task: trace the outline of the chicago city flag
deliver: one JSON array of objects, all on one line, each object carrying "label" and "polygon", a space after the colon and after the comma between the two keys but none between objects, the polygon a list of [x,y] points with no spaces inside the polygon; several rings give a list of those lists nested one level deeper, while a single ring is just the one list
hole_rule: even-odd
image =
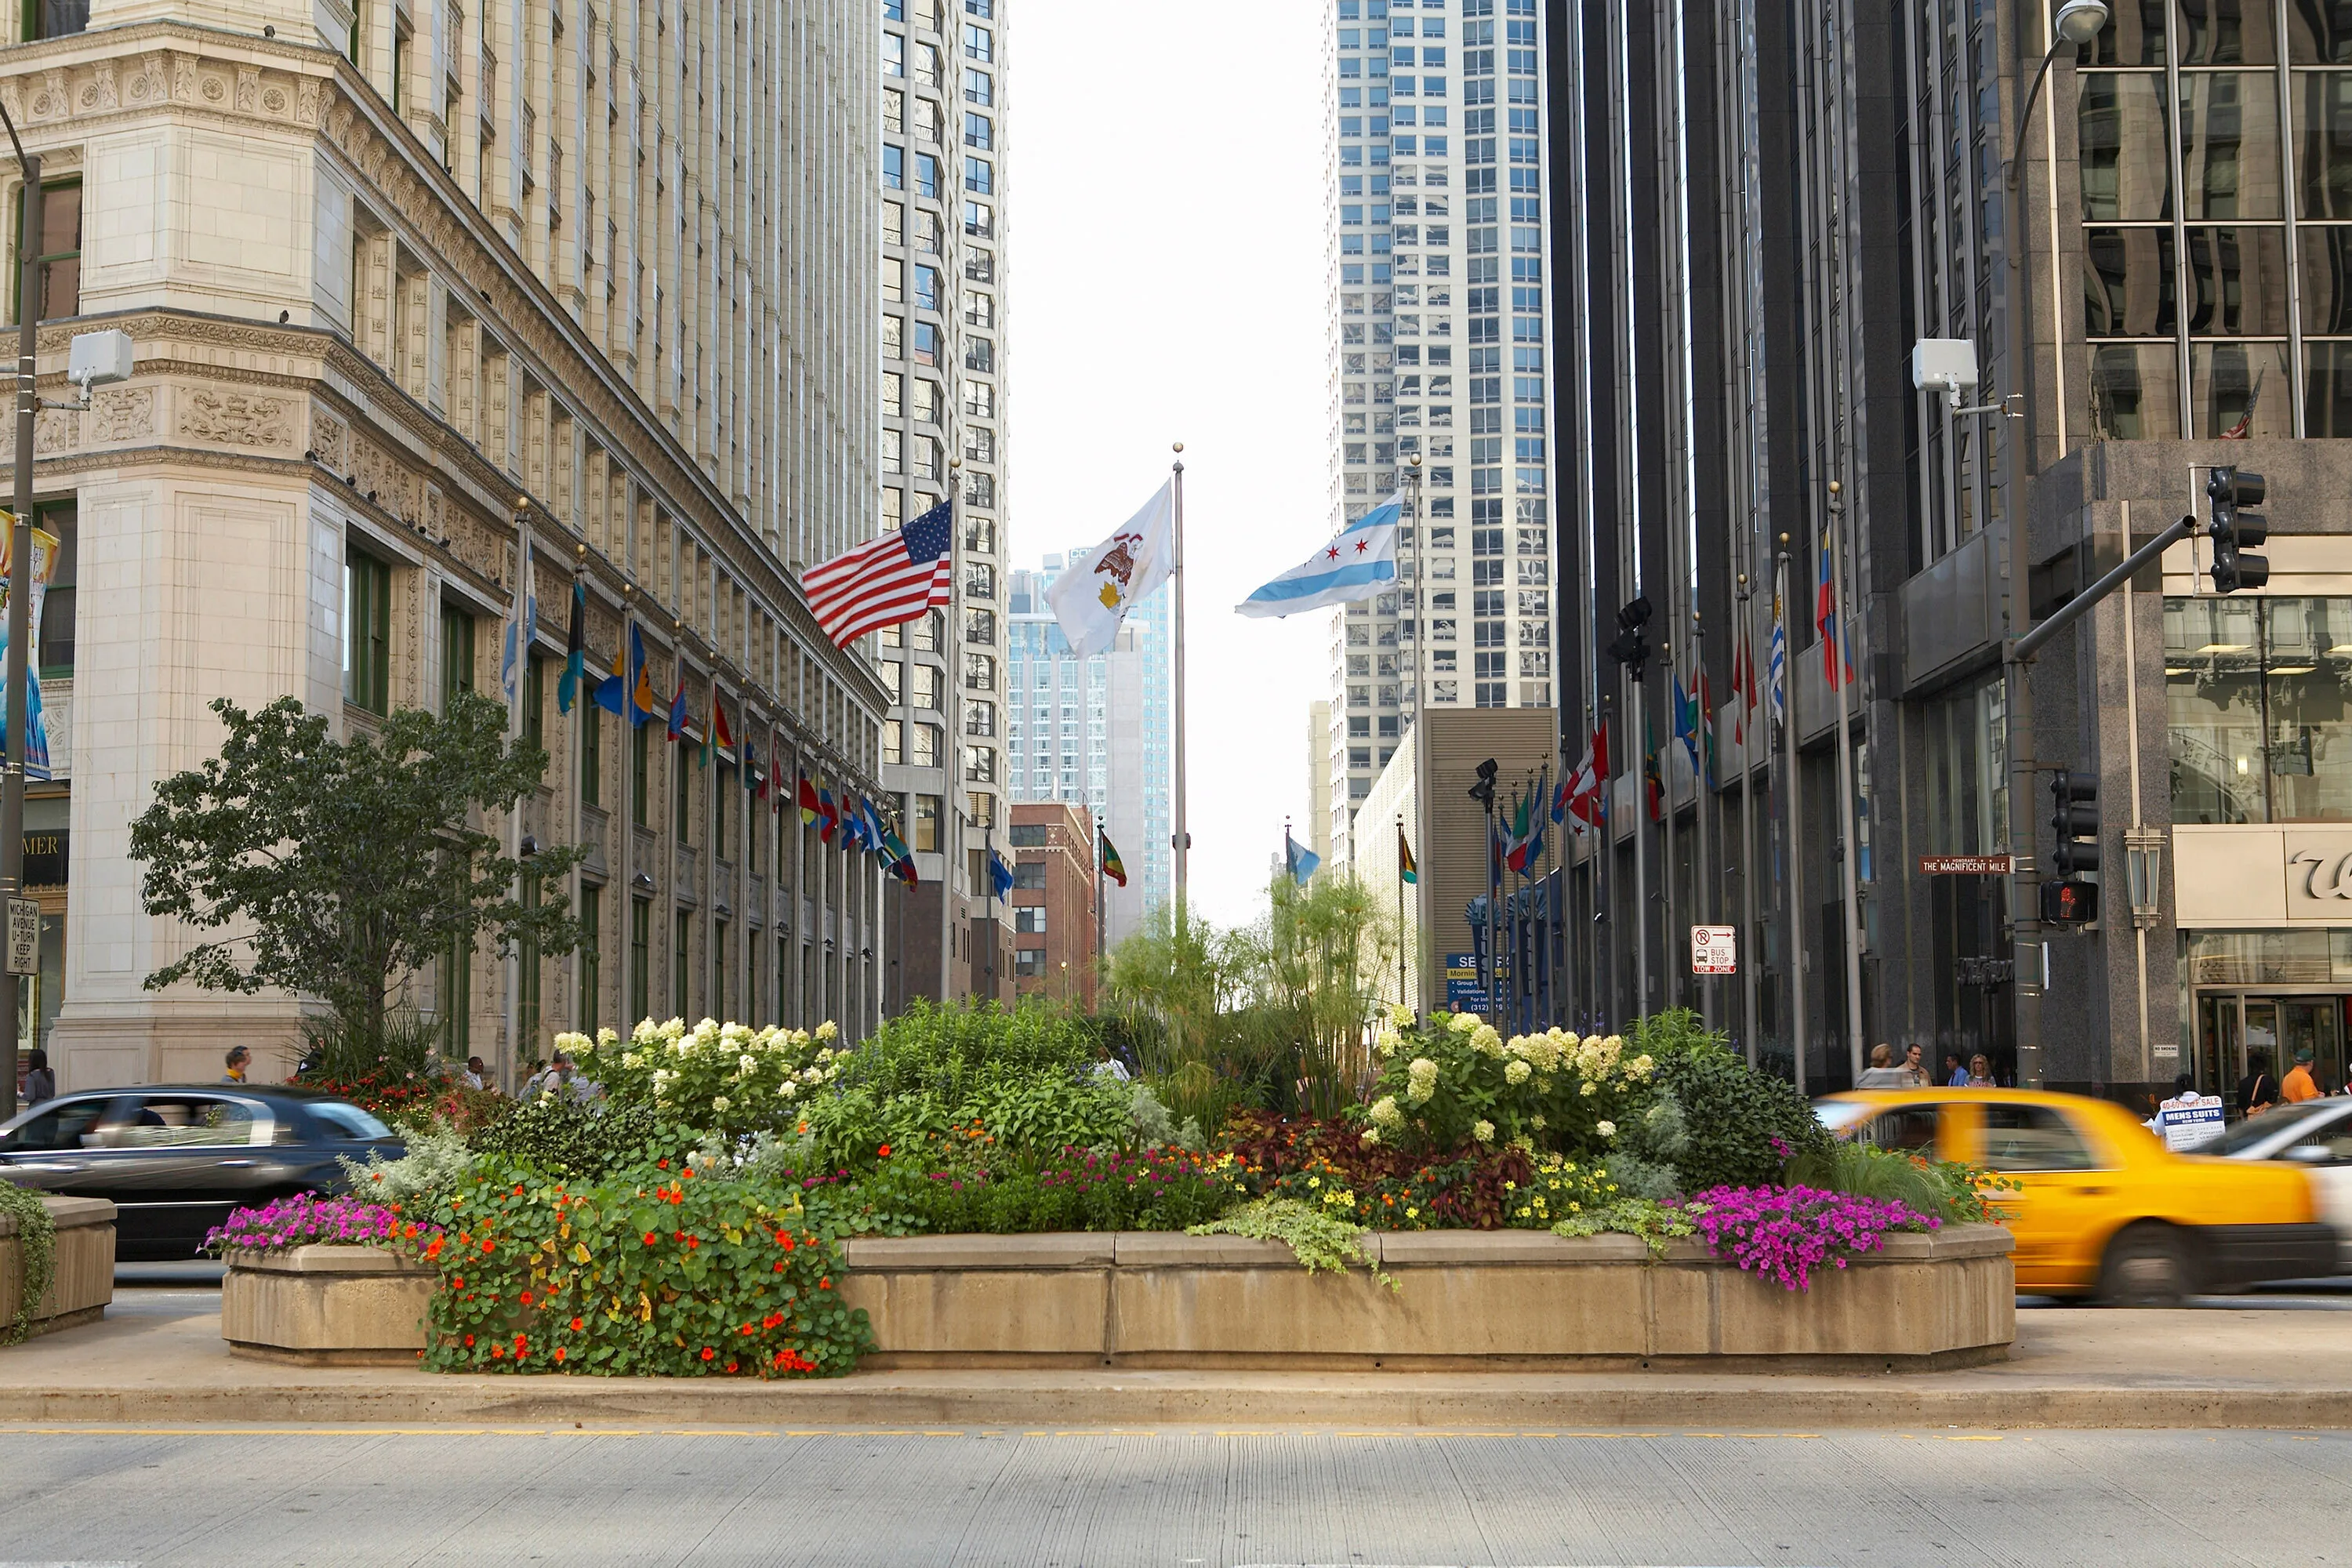
[{"label": "chicago city flag", "polygon": [[1235,608],[1240,615],[1255,617],[1281,617],[1318,608],[1367,599],[1396,582],[1397,526],[1401,514],[1401,500],[1394,497],[1358,520],[1300,563],[1260,587]]}]

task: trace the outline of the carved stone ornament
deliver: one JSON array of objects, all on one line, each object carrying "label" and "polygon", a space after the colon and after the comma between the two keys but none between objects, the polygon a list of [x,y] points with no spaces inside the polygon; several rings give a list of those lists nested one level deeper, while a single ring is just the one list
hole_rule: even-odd
[{"label": "carved stone ornament", "polygon": [[187,393],[180,401],[177,428],[180,437],[255,449],[290,449],[293,444],[292,403],[289,399],[238,392],[201,389]]},{"label": "carved stone ornament", "polygon": [[312,413],[312,438],[310,447],[323,463],[339,474],[351,472],[346,464],[348,428],[339,417],[322,408],[314,407]]},{"label": "carved stone ornament", "polygon": [[155,390],[152,386],[101,389],[92,396],[91,439],[100,442],[121,442],[153,436],[155,429]]}]

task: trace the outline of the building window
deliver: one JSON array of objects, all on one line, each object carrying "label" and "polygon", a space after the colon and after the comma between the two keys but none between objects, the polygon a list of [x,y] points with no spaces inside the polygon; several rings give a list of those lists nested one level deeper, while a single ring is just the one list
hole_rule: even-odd
[{"label": "building window", "polygon": [[602,887],[585,885],[581,888],[578,918],[584,929],[584,938],[579,949],[574,1027],[593,1036],[601,1023],[598,1013],[601,971],[601,932]]},{"label": "building window", "polygon": [[344,577],[346,609],[343,657],[345,700],[381,716],[388,710],[391,567],[375,558],[347,547]]},{"label": "building window", "polygon": [[650,788],[650,729],[647,725],[633,724],[631,728],[632,749],[631,821],[637,826],[649,826]]},{"label": "building window", "polygon": [[[542,978],[540,945],[535,936],[526,933],[517,944],[517,1037],[526,1053],[535,1055],[542,1019]],[[526,870],[520,878],[521,902],[526,912],[536,912],[543,903],[543,889],[540,877]]]},{"label": "building window", "polygon": [[730,938],[730,926],[725,921],[714,923],[711,948],[711,967],[709,1013],[714,1016],[726,1017],[728,1002],[726,960]]},{"label": "building window", "polygon": [[935,853],[940,850],[940,824],[942,797],[929,795],[914,795],[912,821],[914,841],[911,847],[916,851]]},{"label": "building window", "polygon": [[601,710],[593,698],[584,698],[577,706],[582,714],[579,787],[583,802],[591,806],[601,805]]},{"label": "building window", "polygon": [[[49,320],[79,314],[79,278],[82,242],[82,188],[79,180],[44,184],[40,189],[41,213],[40,251],[36,258],[36,277],[39,296],[38,320]],[[21,275],[12,296],[21,308]],[[16,208],[16,234],[21,234],[21,204]]]},{"label": "building window", "polygon": [[674,805],[673,833],[677,846],[684,847],[690,845],[692,792],[688,768],[685,764],[684,745],[674,746],[669,758]]},{"label": "building window", "polygon": [[89,0],[26,0],[23,9],[24,26],[23,37],[29,41],[69,36],[86,31],[89,22]]},{"label": "building window", "polygon": [[545,720],[544,660],[536,652],[526,655],[521,683],[522,714],[522,738],[535,748],[545,750]]},{"label": "building window", "polygon": [[468,1054],[470,1042],[470,946],[461,941],[453,941],[441,955],[437,1001],[446,1054],[453,1060],[463,1061]]},{"label": "building window", "polygon": [[650,928],[651,902],[648,899],[635,898],[631,900],[631,916],[629,956],[629,1000],[628,1017],[632,1022],[650,1017]]},{"label": "building window", "polygon": [[49,584],[44,598],[38,650],[39,672],[44,679],[70,678],[74,669],[79,531],[77,508],[73,501],[41,505],[36,510],[36,525],[57,539]]},{"label": "building window", "polygon": [[1014,928],[1017,932],[1043,934],[1046,930],[1046,910],[1042,906],[1019,906],[1014,910]]},{"label": "building window", "polygon": [[475,618],[462,610],[444,605],[441,619],[442,643],[442,698],[446,708],[459,694],[475,691]]},{"label": "building window", "polygon": [[689,969],[693,915],[689,910],[680,910],[674,912],[672,968],[673,988],[673,1016],[681,1018],[692,1017]]},{"label": "building window", "polygon": [[2165,661],[2170,739],[2172,810],[2176,823],[2252,823],[2352,819],[2352,719],[2347,716],[2341,691],[2352,666],[2352,598],[2200,596],[2166,600]]}]

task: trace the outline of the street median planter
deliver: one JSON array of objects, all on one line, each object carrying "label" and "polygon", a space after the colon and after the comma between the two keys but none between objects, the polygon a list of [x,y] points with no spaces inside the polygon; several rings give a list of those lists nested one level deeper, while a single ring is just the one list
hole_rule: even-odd
[{"label": "street median planter", "polygon": [[440,1280],[436,1268],[389,1250],[367,1246],[310,1245],[278,1251],[227,1250],[223,1253],[222,1333],[234,1354],[304,1364],[414,1364],[426,1345],[425,1322],[430,1300]]},{"label": "street median planter", "polygon": [[[52,1276],[28,1328],[29,1335],[43,1334],[99,1320],[111,1300],[115,1254],[116,1205],[105,1199],[46,1196],[41,1200],[56,1228],[56,1254]],[[14,1324],[21,1309],[25,1257],[16,1216],[0,1211],[0,1329]]]},{"label": "street median planter", "polygon": [[1372,1233],[1364,1250],[1401,1289],[1390,1290],[1368,1271],[1309,1274],[1281,1243],[1159,1232],[868,1238],[847,1242],[844,1300],[868,1311],[877,1347],[861,1364],[876,1368],[1118,1365],[1143,1368],[1297,1370],[1933,1370],[2005,1359],[2016,1331],[2011,1234],[1997,1226],[1948,1226],[1934,1233],[1885,1235],[1879,1249],[1815,1272],[1810,1291],[1793,1292],[1679,1240],[1655,1258],[1639,1237],[1612,1235],[1576,1239],[1528,1231]]}]

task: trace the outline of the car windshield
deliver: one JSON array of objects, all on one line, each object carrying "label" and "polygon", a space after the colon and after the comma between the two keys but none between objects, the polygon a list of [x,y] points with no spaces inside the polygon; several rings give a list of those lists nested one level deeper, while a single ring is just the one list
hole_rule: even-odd
[{"label": "car windshield", "polygon": [[2225,1156],[2244,1151],[2274,1139],[2288,1129],[2299,1127],[2307,1130],[2315,1118],[2338,1116],[2352,1113],[2352,1105],[2340,1100],[2319,1100],[2280,1106],[2244,1120],[2230,1129],[2221,1139],[2200,1149],[2195,1152]]},{"label": "car windshield", "polygon": [[1825,1099],[1813,1102],[1812,1109],[1817,1120],[1833,1134],[1843,1135],[1879,1108],[1869,1102]]},{"label": "car windshield", "polygon": [[310,1102],[308,1109],[329,1136],[357,1141],[391,1139],[394,1135],[386,1125],[366,1110],[347,1102],[325,1100]]}]

